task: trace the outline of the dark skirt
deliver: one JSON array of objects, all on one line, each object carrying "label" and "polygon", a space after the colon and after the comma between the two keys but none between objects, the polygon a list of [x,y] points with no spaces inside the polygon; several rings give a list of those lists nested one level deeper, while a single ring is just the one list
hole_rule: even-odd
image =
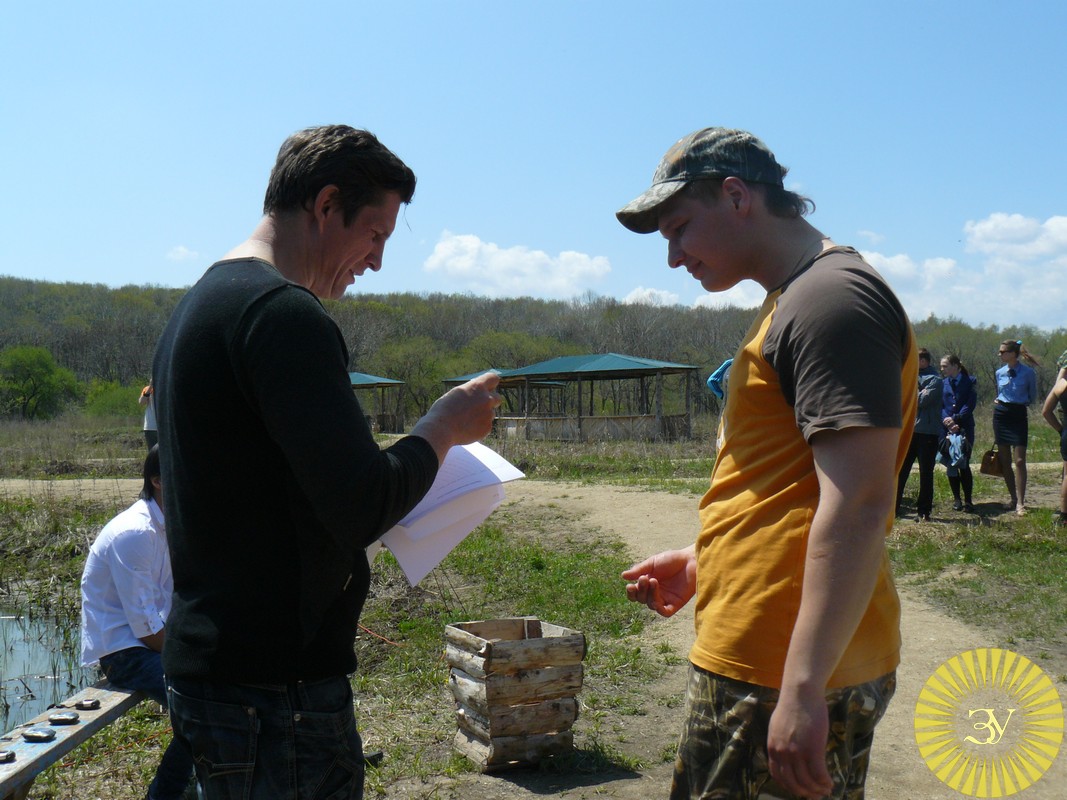
[{"label": "dark skirt", "polygon": [[1028,442],[1028,422],[1027,407],[1022,404],[995,403],[994,407],[993,420],[994,443],[1013,446],[1026,446]]}]

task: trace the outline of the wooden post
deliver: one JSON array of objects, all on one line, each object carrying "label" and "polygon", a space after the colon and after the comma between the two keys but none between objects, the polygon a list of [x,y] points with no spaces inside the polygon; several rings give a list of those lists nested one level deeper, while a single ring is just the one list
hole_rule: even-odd
[{"label": "wooden post", "polygon": [[655,400],[655,413],[657,424],[657,429],[662,437],[666,434],[663,422],[663,374],[660,370],[656,375]]},{"label": "wooden post", "polygon": [[577,417],[578,441],[583,441],[582,418],[583,397],[582,380],[580,376],[577,382]]},{"label": "wooden post", "polygon": [[686,411],[686,425],[685,427],[687,440],[692,438],[692,416],[693,412],[692,405],[693,394],[691,385],[693,372],[688,370],[684,375],[685,382],[684,383],[685,407]]}]

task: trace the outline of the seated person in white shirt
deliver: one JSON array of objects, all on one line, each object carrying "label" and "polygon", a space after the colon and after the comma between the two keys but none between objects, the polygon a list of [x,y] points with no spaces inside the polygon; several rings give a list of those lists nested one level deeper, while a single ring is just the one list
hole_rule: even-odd
[{"label": "seated person in white shirt", "polygon": [[[103,529],[90,549],[81,580],[82,615],[81,658],[83,666],[97,665],[112,684],[121,688],[144,691],[149,697],[166,707],[167,699],[161,656],[165,633],[165,623],[170,610],[173,583],[164,523],[158,446],[153,446],[145,459],[143,472],[144,484],[138,501],[110,521]],[[146,797],[150,800],[179,800],[187,790],[194,792],[192,754],[174,739],[164,753]]]}]

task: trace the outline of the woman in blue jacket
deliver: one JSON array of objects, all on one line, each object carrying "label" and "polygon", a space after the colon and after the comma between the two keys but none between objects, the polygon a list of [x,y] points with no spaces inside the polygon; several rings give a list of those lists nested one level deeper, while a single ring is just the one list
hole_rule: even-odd
[{"label": "woman in blue jacket", "polygon": [[[1038,399],[1036,372],[1022,360],[1039,367],[1041,363],[1017,340],[1006,340],[999,345],[998,353],[1003,366],[995,372],[997,392],[994,407],[993,426],[994,440],[997,445],[1005,482],[1010,496],[1009,508],[1013,507],[1019,516],[1026,514],[1025,501],[1027,483],[1026,450],[1028,438],[1028,424],[1027,407]],[[1017,481],[1012,469],[1013,462],[1018,475]]]},{"label": "woman in blue jacket", "polygon": [[[958,457],[954,458],[950,455],[945,461],[948,470],[949,482],[954,498],[954,509],[975,512],[972,501],[973,477],[968,458],[973,448],[975,434],[974,409],[977,403],[977,379],[971,376],[955,354],[946,354],[940,360],[940,369],[943,376],[942,409],[942,429],[939,449],[943,452],[952,452],[945,441],[955,442],[953,435],[962,435],[963,440]],[[961,501],[961,488],[964,497]]]}]

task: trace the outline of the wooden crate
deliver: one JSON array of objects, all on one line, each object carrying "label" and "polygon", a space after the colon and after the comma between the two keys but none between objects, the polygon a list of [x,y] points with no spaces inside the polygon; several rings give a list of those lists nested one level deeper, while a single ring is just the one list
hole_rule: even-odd
[{"label": "wooden crate", "polygon": [[583,633],[528,617],[456,623],[445,627],[446,659],[450,667],[450,686],[456,705],[458,731],[454,740],[455,749],[479,766],[483,772],[539,762],[543,758],[568,752],[573,746],[572,725],[577,716],[577,694],[582,685],[586,643]]}]

